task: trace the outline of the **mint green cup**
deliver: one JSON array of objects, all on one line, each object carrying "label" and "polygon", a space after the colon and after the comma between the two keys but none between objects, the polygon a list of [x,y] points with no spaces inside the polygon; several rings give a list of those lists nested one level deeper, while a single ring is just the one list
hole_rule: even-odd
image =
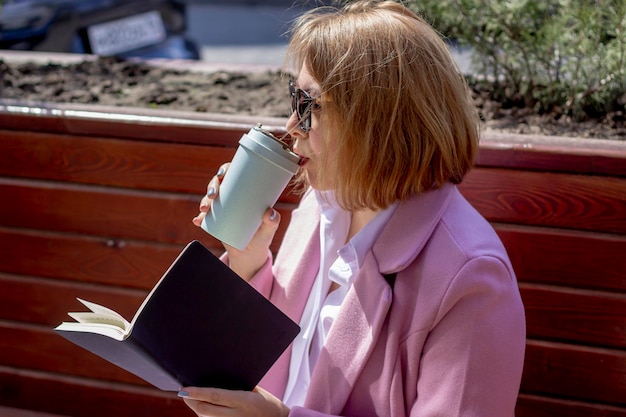
[{"label": "mint green cup", "polygon": [[220,185],[218,197],[212,201],[211,208],[201,225],[202,229],[217,239],[226,244],[241,250],[245,248],[261,224],[264,213],[274,205],[299,167],[299,157],[258,125],[242,136],[231,164]]}]

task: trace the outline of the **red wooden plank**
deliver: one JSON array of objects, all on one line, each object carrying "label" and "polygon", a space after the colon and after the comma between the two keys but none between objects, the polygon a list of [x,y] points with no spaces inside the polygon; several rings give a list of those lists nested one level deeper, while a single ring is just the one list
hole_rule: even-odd
[{"label": "red wooden plank", "polygon": [[195,416],[175,393],[158,391],[151,388],[133,386],[31,371],[0,367],[0,405],[22,408],[27,408],[38,411],[70,416],[111,417],[138,417],[171,416],[190,417]]},{"label": "red wooden plank", "polygon": [[493,132],[486,132],[482,138],[476,164],[480,166],[542,171],[565,172],[581,174],[590,174],[626,177],[626,141],[601,140],[547,136],[508,134]]},{"label": "red wooden plank", "polygon": [[[106,238],[91,238],[75,235],[65,235],[6,229],[0,228],[0,273],[67,280],[149,290],[163,274],[185,245],[166,245],[128,240],[117,240]],[[199,231],[200,240],[218,256],[225,250],[219,243],[212,245],[216,241],[203,231]],[[289,213],[285,213],[281,227],[288,222]],[[277,245],[282,237],[278,236],[273,248]],[[27,257],[23,254],[34,254]]]},{"label": "red wooden plank", "polygon": [[[141,240],[183,245],[193,240],[203,241],[210,247],[222,247],[217,241],[198,227],[194,226],[191,221],[199,212],[198,208],[200,196],[195,195],[131,191],[119,189],[81,186],[58,183],[51,183],[0,179],[0,192],[3,196],[5,203],[0,205],[0,226],[99,236],[104,244],[121,245],[128,240]],[[283,216],[275,242],[281,239],[288,222],[293,205],[279,202],[275,207]]]},{"label": "red wooden plank", "polygon": [[626,349],[626,294],[619,294],[606,292],[575,290],[567,288],[542,286],[522,283],[520,287],[525,308],[527,323],[527,334],[529,338],[591,345],[622,349]]},{"label": "red wooden plank", "polygon": [[67,315],[67,311],[82,311],[86,309],[76,300],[77,297],[106,306],[116,311],[130,321],[149,290],[138,290],[112,286],[92,285],[82,282],[62,281],[50,278],[35,278],[4,274],[0,273],[0,320],[6,320],[51,326],[56,326],[62,321],[72,321]]},{"label": "red wooden plank", "polygon": [[477,168],[471,171],[460,186],[461,191],[476,208],[490,221],[583,230],[599,231],[626,235],[626,178],[609,178],[598,176],[572,175],[560,173],[546,173],[500,169]]},{"label": "red wooden plank", "polygon": [[[0,340],[0,367],[8,367],[16,369],[24,369],[45,372],[60,375],[69,375],[100,380],[100,381],[119,382],[141,386],[150,386],[146,382],[90,352],[71,343],[62,337],[54,333],[53,329],[57,325],[48,327],[36,326],[30,326],[22,323],[0,322],[0,331],[3,336]],[[79,307],[78,311],[84,310]]]},{"label": "red wooden plank", "polygon": [[27,132],[6,132],[0,138],[0,146],[4,150],[0,155],[0,175],[8,176],[103,185],[118,187],[201,194],[206,189],[206,185],[222,163],[231,159],[234,153],[234,148],[145,142],[64,135],[56,135]]},{"label": "red wooden plank", "polygon": [[197,215],[200,197],[196,195],[134,191],[111,188],[81,186],[59,183],[36,182],[0,179],[0,192],[6,200],[0,207],[0,225],[45,230],[53,230],[69,233],[81,233],[91,235],[107,236],[111,239],[130,239],[151,240],[168,243],[184,244],[205,234],[191,223],[191,219]]},{"label": "red wooden plank", "polygon": [[521,391],[526,394],[549,396],[589,402],[595,402],[622,407],[626,407],[626,351],[622,350],[604,349],[533,340],[528,340],[527,345]]},{"label": "red wooden plank", "polygon": [[[28,178],[55,181],[62,181],[118,187],[194,194],[200,196],[205,192],[208,183],[221,165],[231,160],[235,151],[235,147],[225,147],[124,140],[89,136],[79,137],[66,134],[54,134],[14,131],[0,131],[0,147],[3,151],[0,155],[0,176]],[[295,194],[285,191],[281,197],[281,201],[294,203],[299,200]]]},{"label": "red wooden plank", "polygon": [[626,292],[626,256],[626,236],[538,227],[521,226],[496,223],[494,227],[505,245],[519,281],[585,288]]},{"label": "red wooden plank", "polygon": [[4,129],[9,129],[25,131],[33,130],[40,131],[49,131],[54,132],[63,131],[63,120],[50,114],[45,115],[41,114],[37,115],[36,111],[46,112],[46,110],[41,108],[31,108],[9,103],[5,100],[0,101],[0,126]]},{"label": "red wooden plank", "polygon": [[[244,132],[257,123],[262,123],[277,134],[284,133],[285,119],[221,114],[202,114],[178,111],[112,107],[89,105],[48,103],[44,106],[13,104],[0,103],[0,125],[13,130],[43,131],[81,135],[103,135],[120,138],[158,140],[232,146]],[[505,134],[494,132],[484,132],[477,163],[486,166],[505,166],[531,170],[560,171],[626,176],[626,144],[619,141],[593,140],[576,138],[563,138],[547,136]]]},{"label": "red wooden plank", "polygon": [[0,406],[0,416],[5,417],[70,417],[68,416],[63,416],[56,414],[52,414],[34,411],[26,409],[21,408],[5,407]]},{"label": "red wooden plank", "polygon": [[591,403],[530,395],[521,394],[518,398],[515,415],[517,417],[554,417],[558,416],[569,417],[626,417],[626,407],[620,407],[608,406],[603,404]]},{"label": "red wooden plank", "polygon": [[198,113],[158,109],[130,108],[90,105],[50,103],[41,106],[18,103],[9,104],[6,99],[0,102],[0,125],[5,129],[28,131],[72,134],[78,136],[105,136],[115,138],[224,146],[231,147],[236,144],[242,134],[260,123],[267,129],[279,134],[283,131],[286,119],[282,118],[256,117],[241,115],[231,115],[212,113]]},{"label": "red wooden plank", "polygon": [[92,239],[61,235],[47,235],[0,230],[0,264],[1,272],[37,277],[43,277],[77,281],[88,283],[95,283],[147,290],[153,286],[166,270],[181,250],[183,246],[166,246],[130,241],[108,241],[104,239]]}]

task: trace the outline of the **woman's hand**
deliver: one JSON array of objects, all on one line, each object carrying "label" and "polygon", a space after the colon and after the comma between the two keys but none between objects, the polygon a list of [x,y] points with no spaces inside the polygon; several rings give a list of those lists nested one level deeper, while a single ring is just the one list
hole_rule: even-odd
[{"label": "woman's hand", "polygon": [[[260,268],[264,265],[267,260],[270,245],[278,228],[280,221],[280,214],[272,208],[269,208],[264,215],[260,227],[244,250],[240,250],[225,244],[223,244],[228,253],[229,263],[229,267],[248,282]],[[201,226],[203,221],[211,207],[211,201],[218,196],[220,184],[231,163],[226,163],[221,166],[217,173],[210,181],[207,187],[207,193],[200,202],[199,213],[192,221],[196,226]]]},{"label": "woman's hand", "polygon": [[199,207],[200,213],[192,221],[194,225],[200,227],[209,210],[211,206],[211,200],[216,198],[219,190],[219,186],[224,177],[224,176],[230,165],[230,163],[225,163],[219,168],[217,173],[210,181],[207,187],[207,192],[201,201]]},{"label": "woman's hand", "polygon": [[200,417],[219,417],[224,416],[235,417],[239,416],[244,417],[287,417],[290,411],[290,409],[278,399],[268,392],[257,386],[252,392],[244,391],[236,391],[214,388],[203,388],[189,387],[180,391],[178,395],[183,398],[186,404]]}]

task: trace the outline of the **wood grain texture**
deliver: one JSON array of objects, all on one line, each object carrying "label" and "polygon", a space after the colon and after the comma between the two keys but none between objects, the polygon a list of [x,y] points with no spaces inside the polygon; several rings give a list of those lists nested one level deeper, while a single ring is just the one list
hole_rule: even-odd
[{"label": "wood grain texture", "polygon": [[191,417],[195,416],[175,393],[158,391],[151,388],[54,374],[38,371],[0,367],[0,390],[4,406],[29,408],[34,410],[75,417],[141,417],[164,416]]},{"label": "wood grain texture", "polygon": [[[6,199],[6,203],[0,205],[0,226],[96,236],[108,240],[140,240],[182,245],[194,239],[210,241],[209,246],[218,247],[219,243],[190,222],[198,213],[201,196],[185,194],[130,190],[115,188],[87,186],[67,183],[21,180],[0,178],[0,192]],[[293,205],[280,203],[274,207],[284,215],[279,236],[281,236],[286,226]]]},{"label": "wood grain texture", "polygon": [[527,394],[540,395],[626,407],[626,352],[622,349],[604,349],[578,345],[549,342],[529,339],[527,345],[521,391]]},{"label": "wood grain texture", "polygon": [[[223,163],[231,160],[235,152],[234,146],[203,145],[125,140],[102,137],[82,136],[78,139],[73,135],[11,131],[0,131],[0,147],[3,151],[0,155],[0,176],[15,177],[107,186],[112,187],[175,193],[185,193],[197,196],[198,201],[206,189],[209,181],[215,174]],[[297,203],[299,198],[289,186],[281,196],[281,202]]]},{"label": "wood grain texture", "polygon": [[626,178],[609,178],[600,176],[572,175],[560,173],[536,172],[491,168],[479,168],[470,172],[460,186],[461,190],[480,213],[491,221],[580,230],[585,230],[621,234],[626,234]]},{"label": "wood grain texture", "polygon": [[524,394],[520,394],[517,403],[515,416],[518,417],[586,417],[626,417],[626,407],[619,407],[600,404],[554,398]]},{"label": "wood grain texture", "polygon": [[551,136],[540,136],[487,132],[482,135],[480,148],[477,158],[476,164],[480,166],[550,172],[563,172],[567,173],[626,177],[626,144],[620,141],[608,140],[582,140],[578,138],[570,138]]},{"label": "wood grain texture", "polygon": [[522,226],[509,224],[495,223],[494,227],[506,247],[518,279],[523,282],[559,285],[576,288],[626,292],[626,256],[626,236],[586,231],[566,230],[555,228]]},{"label": "wood grain texture", "polygon": [[72,280],[86,283],[107,285],[125,288],[150,289],[162,275],[181,250],[183,246],[168,246],[139,242],[115,240],[103,238],[89,238],[58,234],[39,234],[35,232],[20,232],[9,230],[0,230],[0,263],[5,273],[62,280]]},{"label": "wood grain texture", "polygon": [[[77,311],[86,311],[85,307],[75,299],[80,298],[106,306],[116,311],[130,321],[150,289],[138,289],[109,285],[96,285],[87,283],[83,281],[73,281],[61,280],[56,277],[48,278],[0,273],[0,318],[7,321],[51,327],[58,325],[62,321],[71,321],[66,312],[73,308]],[[154,276],[146,281],[155,280]]]},{"label": "wood grain texture", "polygon": [[202,193],[211,177],[215,174],[221,164],[232,159],[235,149],[225,147],[143,142],[106,138],[84,137],[26,132],[6,132],[0,139],[0,145],[4,151],[0,155],[0,174],[28,178],[81,183],[126,188],[186,193]]},{"label": "wood grain texture", "polygon": [[564,287],[535,285],[522,283],[520,287],[526,313],[527,325],[527,337],[535,339],[583,344],[591,346],[622,349],[626,349],[626,294],[621,293],[581,290]]},{"label": "wood grain texture", "polygon": [[[121,383],[142,386],[150,386],[146,382],[109,362],[71,343],[53,331],[54,326],[28,326],[23,324],[0,321],[0,331],[3,335],[0,345],[0,366],[18,369],[31,369],[49,373],[58,373],[59,368],[63,370],[62,375],[87,378],[115,383]],[[20,346],[12,341],[16,340],[21,340]]]},{"label": "wood grain texture", "polygon": [[199,232],[192,224],[190,219],[198,213],[199,197],[191,195],[170,193],[147,192],[103,187],[91,187],[67,183],[5,179],[0,179],[0,191],[6,198],[7,203],[0,206],[0,224],[5,226],[91,235],[144,240],[152,240],[171,243],[182,243],[188,241]]}]

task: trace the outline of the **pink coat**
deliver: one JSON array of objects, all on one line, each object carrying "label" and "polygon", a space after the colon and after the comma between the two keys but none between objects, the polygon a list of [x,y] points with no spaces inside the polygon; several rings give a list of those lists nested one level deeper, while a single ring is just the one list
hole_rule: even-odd
[{"label": "pink coat", "polygon": [[[448,185],[401,203],[379,236],[354,282],[334,323],[314,371],[304,408],[293,407],[290,416],[319,416],[323,415],[417,417],[513,417],[522,372],[525,344],[525,317],[515,276],[504,248],[491,226],[465,200],[454,185]],[[251,283],[295,321],[299,322],[319,265],[319,205],[310,192],[293,212],[291,222],[273,266],[268,262]],[[285,391],[290,353],[288,349],[259,384],[280,398]],[[393,290],[382,275],[397,272]]]}]

